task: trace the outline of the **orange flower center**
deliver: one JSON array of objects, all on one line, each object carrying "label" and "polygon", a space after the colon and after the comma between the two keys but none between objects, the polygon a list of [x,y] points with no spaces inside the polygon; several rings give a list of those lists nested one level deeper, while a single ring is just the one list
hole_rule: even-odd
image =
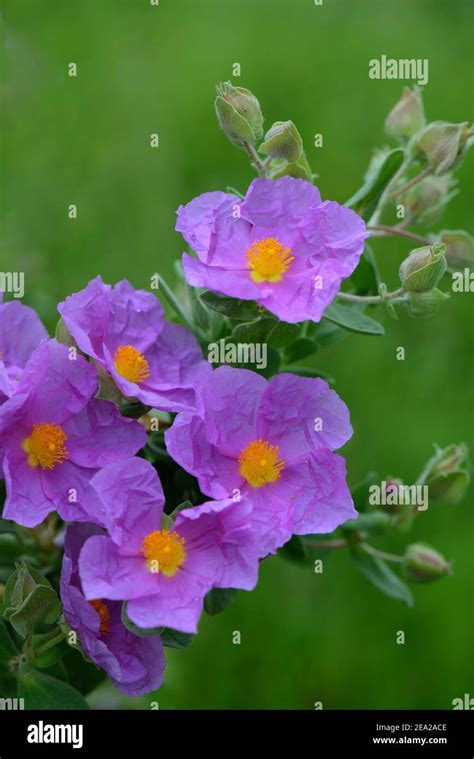
[{"label": "orange flower center", "polygon": [[248,261],[247,265],[250,269],[250,276],[253,281],[258,282],[277,282],[281,280],[284,273],[289,269],[290,265],[294,258],[290,249],[285,247],[279,242],[277,238],[270,237],[256,241],[247,249],[246,254]]},{"label": "orange flower center", "polygon": [[149,364],[145,357],[131,345],[127,345],[118,347],[114,355],[114,366],[118,374],[130,382],[135,383],[140,383],[147,379],[150,375]]},{"label": "orange flower center", "polygon": [[147,561],[147,566],[150,571],[156,573],[161,573],[167,577],[173,577],[186,559],[185,539],[174,532],[166,530],[156,530],[145,536],[141,550]]},{"label": "orange flower center", "polygon": [[285,463],[279,456],[279,447],[271,444],[267,441],[260,439],[250,443],[241,453],[239,457],[240,473],[252,487],[257,488],[268,483],[274,482],[279,479],[282,470],[284,469]]},{"label": "orange flower center", "polygon": [[61,464],[68,459],[68,452],[65,444],[67,439],[67,436],[59,425],[42,423],[38,425],[34,425],[30,436],[23,441],[23,449],[28,455],[28,462],[31,467],[36,467],[40,466],[43,469],[53,470],[57,464]]},{"label": "orange flower center", "polygon": [[110,633],[111,629],[110,619],[110,615],[109,610],[107,606],[103,601],[99,600],[92,600],[88,602],[95,610],[98,614],[100,618],[100,633],[104,635]]}]

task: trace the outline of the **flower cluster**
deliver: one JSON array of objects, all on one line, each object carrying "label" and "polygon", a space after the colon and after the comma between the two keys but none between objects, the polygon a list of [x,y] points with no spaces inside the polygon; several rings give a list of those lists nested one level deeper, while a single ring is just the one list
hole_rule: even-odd
[{"label": "flower cluster", "polygon": [[[206,192],[178,209],[176,228],[191,248],[183,254],[180,298],[176,297],[159,275],[154,275],[182,323],[167,320],[161,302],[152,291],[137,290],[126,280],[109,285],[98,276],[58,305],[60,320],[53,340],[33,310],[16,300],[5,302],[0,291],[0,473],[5,489],[4,520],[13,520],[22,560],[1,590],[0,613],[25,640],[23,655],[9,660],[11,671],[27,661],[29,678],[43,652],[65,636],[124,693],[134,697],[160,688],[166,665],[163,644],[195,635],[201,615],[239,590],[252,590],[257,585],[260,562],[289,543],[282,553],[332,547],[349,547],[355,565],[384,593],[411,605],[411,591],[384,561],[396,561],[410,581],[427,582],[450,572],[450,566],[438,552],[421,542],[407,547],[404,557],[378,551],[366,539],[389,528],[407,530],[418,508],[356,511],[346,480],[345,461],[337,452],[353,435],[347,406],[317,371],[293,363],[351,331],[380,336],[384,327],[363,312],[366,306],[380,305],[395,314],[395,305],[406,305],[413,316],[429,316],[448,295],[436,288],[444,275],[472,254],[472,238],[462,231],[447,230],[427,239],[406,229],[414,220],[422,226],[436,217],[451,197],[452,174],[474,139],[472,127],[439,122],[426,125],[420,92],[407,90],[387,120],[386,129],[402,146],[375,154],[363,186],[344,206],[320,198],[297,127],[290,121],[274,123],[263,138],[263,118],[258,101],[249,90],[226,83],[217,88],[216,110],[220,126],[235,145],[245,150],[259,174],[243,197],[233,192]],[[459,502],[469,483],[468,452],[463,444],[436,451],[416,482],[436,501]],[[373,253],[364,243],[373,232],[422,242],[400,266],[400,287],[390,293],[380,278]],[[391,227],[377,222],[397,195],[410,211],[405,222]],[[226,353],[237,341],[240,347],[265,346],[265,357],[250,370],[242,352]],[[224,348],[219,366],[213,369],[209,350],[219,344]],[[391,479],[390,496],[402,496],[410,487]],[[59,624],[61,628],[34,636],[36,623]],[[29,567],[24,559],[34,541],[40,546]],[[330,533],[343,525],[335,539],[310,537]],[[62,604],[62,619],[54,587],[55,573]],[[37,568],[46,564],[48,579]],[[62,548],[62,570],[56,560]],[[35,649],[37,638],[48,639]]]},{"label": "flower cluster", "polygon": [[[159,631],[168,628],[186,634],[196,633],[206,595],[214,589],[254,589],[260,560],[284,545],[293,534],[326,533],[356,515],[346,482],[344,460],[334,453],[352,434],[347,407],[325,381],[283,373],[269,381],[253,371],[225,366],[212,370],[192,332],[165,319],[163,308],[154,293],[135,289],[125,280],[112,287],[98,277],[57,306],[62,320],[58,339],[51,339],[33,311],[16,301],[0,304],[0,461],[7,491],[3,516],[29,529],[38,526],[54,510],[66,524],[60,589],[65,621],[76,634],[85,656],[107,672],[113,683],[129,696],[148,692],[161,686],[165,663]],[[334,204],[322,204],[317,189],[305,181],[286,178],[276,182],[253,182],[237,220],[228,212],[236,198],[216,193],[197,199],[179,211],[179,226],[202,260],[185,259],[186,277],[238,296],[253,298],[289,321],[311,317],[316,320],[359,258],[365,234],[357,214]],[[184,503],[170,517],[157,467],[148,459],[150,412],[167,416],[166,455],[197,479],[202,497],[198,504]],[[121,415],[120,406],[128,401],[142,407],[138,420]],[[323,274],[324,290],[314,290],[314,274]],[[111,395],[100,393],[105,379],[116,388]]]}]

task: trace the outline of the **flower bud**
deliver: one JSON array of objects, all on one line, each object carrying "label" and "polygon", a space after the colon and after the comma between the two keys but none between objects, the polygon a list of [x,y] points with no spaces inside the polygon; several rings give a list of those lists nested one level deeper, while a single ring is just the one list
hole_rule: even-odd
[{"label": "flower bud", "polygon": [[428,176],[407,191],[397,202],[401,202],[405,207],[406,212],[409,218],[415,223],[421,226],[430,226],[437,221],[443,212],[447,204],[458,191],[452,191],[453,181],[449,175],[443,176]]},{"label": "flower bud", "polygon": [[445,245],[435,244],[424,246],[415,250],[402,262],[399,272],[401,282],[405,291],[422,293],[432,290],[437,284],[446,270]]},{"label": "flower bud", "polygon": [[51,625],[57,618],[60,611],[60,605],[58,597],[48,580],[36,569],[22,562],[10,577],[5,587],[3,615],[19,635],[26,637],[28,629],[39,620]]},{"label": "flower bud", "polygon": [[457,503],[463,498],[470,483],[470,474],[468,469],[469,459],[469,454],[467,446],[463,444],[454,444],[442,449],[436,448],[435,454],[426,466],[426,475],[425,482],[429,488],[430,502],[440,502],[446,504],[453,505]]},{"label": "flower bud", "polygon": [[422,543],[407,545],[403,561],[403,565],[408,579],[415,582],[432,582],[451,572],[450,564],[445,560],[443,556],[430,546]]},{"label": "flower bud", "polygon": [[275,122],[265,136],[265,141],[259,146],[259,152],[274,159],[283,159],[289,162],[296,162],[301,157],[303,149],[303,144],[302,139],[296,127],[292,121],[279,122]]},{"label": "flower bud", "polygon": [[217,86],[217,97],[215,101],[216,114],[221,127],[228,137],[234,144],[241,145],[245,142],[253,144],[260,138],[263,132],[263,118],[259,102],[255,96],[247,89],[240,87],[234,87],[229,81]]},{"label": "flower bud", "polygon": [[280,159],[271,161],[269,167],[268,176],[273,179],[277,179],[283,176],[290,176],[296,178],[302,178],[312,183],[315,176],[312,172],[311,168],[303,151],[299,159],[295,162],[290,162]]},{"label": "flower bud", "polygon": [[423,104],[421,94],[418,87],[411,88],[405,87],[401,98],[388,115],[385,122],[385,128],[387,133],[391,136],[397,139],[402,138],[410,138],[425,125],[425,118]]},{"label": "flower bud", "polygon": [[474,268],[474,238],[464,230],[443,230],[439,235],[439,242],[443,243],[446,247],[446,258],[448,266],[451,270],[461,270],[465,268]]},{"label": "flower bud", "polygon": [[411,315],[415,317],[428,317],[432,316],[436,313],[443,302],[449,299],[450,295],[441,291],[437,287],[427,292],[409,292],[409,310]]},{"label": "flower bud", "polygon": [[460,162],[474,141],[474,133],[467,122],[453,124],[446,122],[439,121],[430,123],[415,141],[415,151],[420,151],[438,176],[453,168]]},{"label": "flower bud", "polygon": [[76,346],[75,340],[71,335],[62,317],[61,316],[57,323],[55,333],[55,337],[58,342],[69,347]]}]

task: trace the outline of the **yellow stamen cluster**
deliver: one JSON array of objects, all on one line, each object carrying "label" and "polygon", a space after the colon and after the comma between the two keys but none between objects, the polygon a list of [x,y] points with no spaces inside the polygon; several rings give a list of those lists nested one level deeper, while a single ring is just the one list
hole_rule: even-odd
[{"label": "yellow stamen cluster", "polygon": [[150,375],[149,364],[145,357],[131,345],[118,346],[114,356],[114,367],[118,374],[130,382],[135,383],[140,383],[147,379]]},{"label": "yellow stamen cluster", "polygon": [[88,602],[95,610],[98,614],[100,618],[100,633],[104,635],[109,634],[111,630],[110,614],[107,605],[103,601],[99,600],[92,600]]},{"label": "yellow stamen cluster", "polygon": [[186,559],[185,539],[175,532],[166,530],[156,530],[145,536],[141,550],[147,561],[147,566],[150,571],[156,573],[160,573],[168,577],[173,577]]},{"label": "yellow stamen cluster", "polygon": [[256,241],[247,249],[246,253],[251,279],[256,282],[277,282],[281,280],[283,275],[289,268],[291,263],[294,259],[289,248],[283,246],[277,238],[270,237]]},{"label": "yellow stamen cluster", "polygon": [[278,446],[272,445],[267,441],[260,439],[250,443],[241,453],[238,460],[240,468],[240,473],[252,487],[257,488],[268,483],[272,483],[279,479],[281,472],[284,468],[285,462],[280,458]]},{"label": "yellow stamen cluster", "polygon": [[43,423],[38,425],[34,425],[30,436],[23,441],[23,449],[28,455],[28,462],[30,466],[44,469],[53,470],[57,464],[61,464],[68,459],[68,452],[66,446],[67,436],[59,425]]}]

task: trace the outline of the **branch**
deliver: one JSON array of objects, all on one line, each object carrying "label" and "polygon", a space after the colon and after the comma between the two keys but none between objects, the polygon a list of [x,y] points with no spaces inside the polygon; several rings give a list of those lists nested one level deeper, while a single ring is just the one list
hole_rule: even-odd
[{"label": "branch", "polygon": [[419,235],[396,226],[378,225],[373,225],[371,226],[367,226],[367,229],[373,231],[378,231],[383,233],[386,235],[393,235],[402,237],[411,240],[418,242],[424,245],[430,245],[431,241]]},{"label": "branch", "polygon": [[361,296],[344,292],[339,292],[336,297],[341,300],[358,303],[369,304],[381,304],[388,300],[395,302],[400,302],[405,300],[405,293],[402,287],[399,289],[386,294],[383,296],[379,295],[375,296]]},{"label": "branch", "polygon": [[432,167],[428,167],[425,169],[409,181],[389,194],[387,198],[392,198],[416,185],[420,181],[432,173]]},{"label": "branch", "polygon": [[265,177],[266,171],[265,164],[260,159],[257,153],[252,145],[248,142],[243,142],[242,146],[247,153],[252,163],[257,170],[260,176]]}]

